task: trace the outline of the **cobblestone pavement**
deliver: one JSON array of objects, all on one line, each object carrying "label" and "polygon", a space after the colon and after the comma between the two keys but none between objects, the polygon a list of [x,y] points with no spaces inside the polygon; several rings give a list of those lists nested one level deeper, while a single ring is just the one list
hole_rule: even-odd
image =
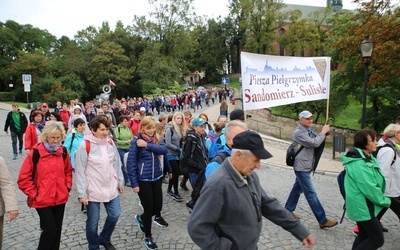
[{"label": "cobblestone pavement", "polygon": [[[175,202],[165,194],[162,214],[169,224],[166,229],[153,224],[153,235],[160,249],[199,249],[191,240],[187,232],[187,224],[189,213],[184,203]],[[37,247],[40,231],[38,215],[34,209],[29,209],[26,204],[26,196],[17,190],[20,208],[20,216],[10,224],[6,219],[4,225],[4,232],[3,249],[33,249]],[[352,231],[353,223],[346,218],[343,223],[331,229],[320,230],[317,222],[303,196],[302,195],[296,212],[301,218],[302,222],[308,227],[317,242],[314,249],[351,249],[354,238]],[[141,212],[138,196],[128,188],[121,197],[122,212],[112,237],[112,242],[117,249],[145,249],[143,242],[143,234],[134,223],[134,215]],[[87,244],[85,236],[85,225],[86,215],[80,212],[80,205],[77,200],[76,188],[74,186],[65,210],[61,249],[87,249]],[[256,171],[260,177],[261,182],[267,193],[278,198],[283,205],[294,181],[294,173],[289,169],[280,166],[264,164],[261,169]],[[339,193],[335,177],[331,175],[324,175],[316,174],[313,178],[313,182],[326,211],[328,217],[339,220],[342,214],[343,200]],[[264,219],[263,228],[258,245],[260,249],[303,249],[301,243],[286,231]],[[0,155],[4,157],[7,165],[15,181],[21,164],[26,154],[24,153],[16,160],[12,160],[11,138],[2,131],[0,137]],[[389,229],[389,233],[385,233],[385,244],[381,249],[400,249],[400,239],[398,235],[398,218],[389,210],[381,222]],[[3,127],[5,118],[8,111],[0,110],[0,123]],[[185,200],[189,200],[189,192],[180,191]],[[105,217],[105,210],[101,209],[102,223]],[[163,184],[164,194],[167,186]]]}]

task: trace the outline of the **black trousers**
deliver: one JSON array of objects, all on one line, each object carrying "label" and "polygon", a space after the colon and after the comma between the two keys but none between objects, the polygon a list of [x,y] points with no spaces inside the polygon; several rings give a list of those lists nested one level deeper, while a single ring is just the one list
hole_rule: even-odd
[{"label": "black trousers", "polygon": [[154,182],[138,181],[140,190],[138,194],[142,205],[144,210],[144,212],[141,216],[143,223],[145,234],[146,237],[151,236],[151,232],[152,216],[161,217],[161,212],[163,200],[162,191],[161,184],[162,186],[162,180],[160,179]]},{"label": "black trousers", "polygon": [[65,204],[43,208],[36,208],[37,212],[40,218],[40,227],[42,231],[39,242],[38,250],[56,250],[60,249],[60,245],[62,226],[65,207]]},{"label": "black trousers", "polygon": [[171,190],[172,186],[174,187],[174,193],[177,194],[179,193],[178,189],[179,175],[180,171],[179,164],[179,160],[170,160],[169,163],[171,165],[172,171],[172,178],[169,182],[168,186],[168,190]]}]

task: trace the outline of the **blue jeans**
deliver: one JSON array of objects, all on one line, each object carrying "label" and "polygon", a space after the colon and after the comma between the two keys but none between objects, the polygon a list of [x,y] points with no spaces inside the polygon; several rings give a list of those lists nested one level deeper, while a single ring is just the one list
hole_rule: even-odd
[{"label": "blue jeans", "polygon": [[124,180],[125,185],[129,180],[126,168],[126,166],[124,166],[124,156],[126,152],[129,152],[129,149],[125,149],[117,148],[118,152],[120,156],[121,162],[122,163],[121,168],[123,174]]},{"label": "blue jeans", "polygon": [[109,202],[105,202],[103,203],[105,207],[107,213],[107,217],[102,231],[99,237],[98,232],[98,226],[100,215],[100,202],[92,202],[90,201],[87,207],[86,235],[88,242],[89,246],[89,250],[99,250],[99,242],[105,243],[109,243],[111,240],[111,236],[120,215],[121,210],[120,205],[120,200],[119,196],[118,196]]},{"label": "blue jeans", "polygon": [[17,138],[19,142],[19,151],[22,151],[23,145],[23,133],[21,132],[13,132],[11,131],[12,146],[13,150],[13,154],[18,154],[17,147]]},{"label": "blue jeans", "polygon": [[198,174],[196,173],[189,173],[189,179],[192,186],[192,188],[194,188],[198,178]]},{"label": "blue jeans", "polygon": [[301,193],[304,193],[306,199],[314,214],[314,215],[320,224],[324,224],[327,220],[325,212],[323,207],[319,200],[316,192],[311,181],[310,172],[295,171],[296,179],[288,198],[284,207],[291,212],[295,211]]}]

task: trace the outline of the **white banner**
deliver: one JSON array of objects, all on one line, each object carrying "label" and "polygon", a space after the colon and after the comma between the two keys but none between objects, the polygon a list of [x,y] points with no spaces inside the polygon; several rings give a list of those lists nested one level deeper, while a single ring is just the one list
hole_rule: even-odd
[{"label": "white banner", "polygon": [[284,105],[293,103],[323,99],[329,99],[330,79],[330,57],[289,57],[265,55],[241,52],[242,89],[243,91],[243,106],[244,110],[252,110]]}]

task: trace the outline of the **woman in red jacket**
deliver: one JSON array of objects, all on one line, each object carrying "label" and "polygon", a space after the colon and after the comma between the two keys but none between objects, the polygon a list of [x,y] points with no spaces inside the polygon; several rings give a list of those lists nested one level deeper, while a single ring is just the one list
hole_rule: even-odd
[{"label": "woman in red jacket", "polygon": [[61,143],[65,138],[65,131],[62,122],[48,122],[40,136],[41,143],[34,145],[29,154],[24,161],[21,167],[18,180],[18,185],[22,192],[28,196],[28,206],[36,209],[40,219],[41,234],[39,242],[38,250],[47,249],[59,249],[64,211],[72,185],[72,169],[69,156]]},{"label": "woman in red jacket", "polygon": [[42,132],[43,129],[45,125],[45,122],[42,115],[41,111],[34,111],[31,115],[30,119],[33,121],[28,126],[25,133],[25,150],[28,155],[33,146],[35,146],[39,141],[39,136]]}]

